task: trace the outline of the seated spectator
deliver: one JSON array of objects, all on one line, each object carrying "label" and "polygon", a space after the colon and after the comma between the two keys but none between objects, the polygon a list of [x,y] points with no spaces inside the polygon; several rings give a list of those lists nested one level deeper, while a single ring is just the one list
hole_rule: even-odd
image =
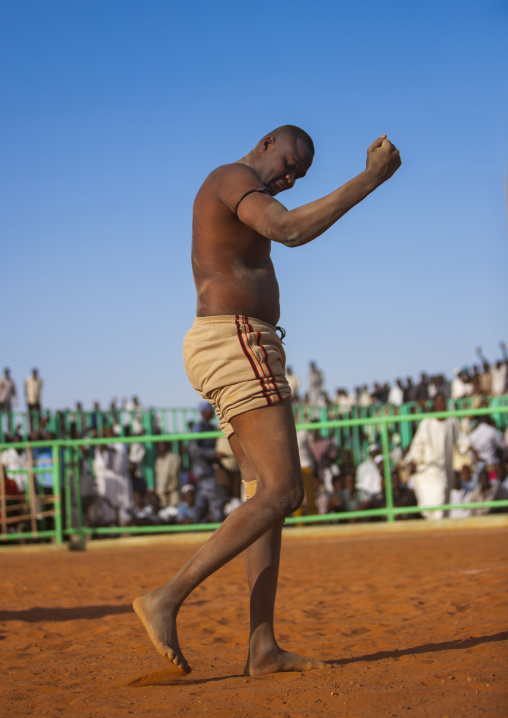
[{"label": "seated spectator", "polygon": [[[330,498],[329,506],[331,510],[339,512],[340,511],[350,512],[354,511],[363,510],[369,507],[369,503],[370,495],[361,489],[357,489],[355,483],[355,475],[353,471],[349,471],[345,473],[340,482],[342,489],[337,493],[335,488],[338,482],[334,481],[334,496]],[[351,523],[357,519],[348,519]]]},{"label": "seated spectator", "polygon": [[495,466],[500,463],[502,455],[506,447],[504,436],[497,429],[492,419],[488,416],[479,416],[476,428],[469,434],[468,441],[469,447],[475,460],[485,466],[491,472],[495,472]]},{"label": "seated spectator", "polygon": [[349,512],[361,510],[368,508],[369,496],[364,490],[356,488],[355,476],[353,472],[347,472],[343,478],[343,483],[344,487],[341,493],[342,500],[344,506],[344,510]]},{"label": "seated spectator", "polygon": [[[189,454],[191,461],[191,470],[196,480],[196,489],[195,506],[197,523],[205,523],[209,522],[220,523],[223,519],[223,511],[225,503],[225,493],[223,488],[218,485],[215,476],[215,468],[218,462],[215,446],[216,442],[215,438],[192,440],[189,444]],[[217,427],[211,422],[214,415],[213,405],[205,401],[200,403],[200,420],[193,427],[193,433],[216,431]]]},{"label": "seated spectator", "polygon": [[[95,483],[98,496],[106,500],[104,504],[109,506],[112,511],[105,510],[105,520],[108,525],[116,521],[122,524],[129,523],[130,511],[133,505],[133,489],[130,476],[127,470],[126,445],[113,443],[109,445],[96,446],[93,463]],[[112,433],[112,429],[105,428],[104,433],[108,438]],[[111,512],[115,514],[115,518],[110,517]]]},{"label": "seated spectator", "polygon": [[325,511],[322,513],[329,513],[340,512],[344,510],[343,505],[342,497],[341,495],[344,488],[344,482],[341,474],[333,477],[332,482],[332,492],[328,496],[328,500]]},{"label": "seated spectator", "polygon": [[[463,483],[463,478],[464,474],[466,477],[471,475],[470,467],[464,466],[462,470],[462,476],[460,472],[455,472],[453,485],[450,494],[449,504],[462,504],[468,502],[468,493],[466,488]],[[470,515],[470,509],[458,508],[449,510],[449,518],[464,518]]]},{"label": "seated spectator", "polygon": [[[143,465],[146,453],[146,447],[145,443],[140,442],[136,442],[129,445],[128,455],[129,465],[129,471],[133,484],[133,488],[137,488],[144,481],[143,474]],[[138,429],[139,430],[133,434],[136,436],[141,436],[145,434],[145,429]]]},{"label": "seated spectator", "polygon": [[474,488],[473,478],[473,474],[472,469],[470,464],[464,464],[460,470],[460,487],[464,490],[466,494]]},{"label": "seated spectator", "polygon": [[358,465],[356,472],[356,484],[357,488],[365,492],[369,497],[373,497],[381,491],[381,475],[379,463],[375,460],[379,456],[382,463],[383,459],[379,445],[375,444],[371,444],[368,448],[369,454],[369,458]]},{"label": "seated spectator", "polygon": [[[497,499],[495,498],[503,498],[503,493],[498,491],[498,486],[490,481],[489,475],[487,469],[481,469],[479,476],[479,484],[469,495],[469,503],[492,501]],[[470,516],[476,516],[489,514],[490,510],[487,506],[482,508],[474,508],[470,509]]]},{"label": "seated spectator", "polygon": [[310,444],[310,448],[314,461],[314,467],[315,473],[321,483],[324,481],[324,470],[336,457],[336,438],[329,436],[321,436],[320,430],[314,430],[311,435]]},{"label": "seated spectator", "polygon": [[26,453],[21,449],[17,449],[9,445],[17,441],[20,437],[6,436],[1,453],[1,462],[3,466],[6,479],[13,481],[16,485],[20,493],[24,493],[26,489],[27,479],[26,473],[19,473],[18,470],[27,468],[27,460]]},{"label": "seated spectator", "polygon": [[224,499],[227,504],[233,499],[241,499],[241,475],[239,467],[228,440],[225,435],[221,435],[216,441],[215,449],[217,461],[215,468],[215,478],[217,483],[224,491]]},{"label": "seated spectator", "polygon": [[[394,470],[391,475],[392,497],[394,507],[408,507],[417,505],[416,497],[414,491],[411,489],[400,480],[400,476],[398,470]],[[383,474],[381,481],[381,490],[369,501],[369,508],[375,509],[379,508],[383,508],[387,507],[385,478]],[[421,518],[420,514],[409,513],[407,514],[397,514],[396,520],[404,520],[417,518]]]},{"label": "seated spectator", "polygon": [[195,487],[190,484],[186,484],[181,489],[182,500],[178,508],[177,522],[180,524],[193,524],[197,523],[195,504]]},{"label": "seated spectator", "polygon": [[160,503],[156,494],[150,491],[144,490],[140,487],[139,489],[133,492],[133,505],[130,510],[130,524],[137,526],[144,526],[153,525],[159,523],[158,516],[160,509]]}]

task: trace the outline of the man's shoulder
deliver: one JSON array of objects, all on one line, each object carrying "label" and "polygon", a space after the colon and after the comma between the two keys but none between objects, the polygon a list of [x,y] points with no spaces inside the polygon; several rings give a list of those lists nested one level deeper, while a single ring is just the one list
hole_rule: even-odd
[{"label": "man's shoulder", "polygon": [[253,168],[241,163],[232,163],[219,166],[210,173],[203,183],[198,193],[197,197],[204,194],[209,195],[210,193],[218,196],[233,189],[247,190],[251,188],[262,187],[263,185],[258,174]]}]

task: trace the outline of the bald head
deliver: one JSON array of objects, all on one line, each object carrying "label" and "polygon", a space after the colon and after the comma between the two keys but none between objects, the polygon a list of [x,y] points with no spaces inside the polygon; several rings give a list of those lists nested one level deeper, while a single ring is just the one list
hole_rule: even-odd
[{"label": "bald head", "polygon": [[276,139],[281,139],[288,140],[294,143],[299,139],[307,146],[313,157],[315,153],[314,144],[310,136],[302,129],[293,125],[284,125],[267,134],[260,142],[262,143],[269,137]]}]

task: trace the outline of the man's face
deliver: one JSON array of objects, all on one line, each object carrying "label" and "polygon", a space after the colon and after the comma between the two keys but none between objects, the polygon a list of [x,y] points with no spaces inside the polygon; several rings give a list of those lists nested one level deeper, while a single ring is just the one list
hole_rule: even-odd
[{"label": "man's face", "polygon": [[446,401],[442,395],[438,394],[435,398],[434,403],[434,411],[438,412],[445,411],[446,411]]},{"label": "man's face", "polygon": [[275,140],[269,142],[270,138],[264,141],[262,152],[262,164],[258,169],[260,177],[272,196],[293,187],[297,179],[303,178],[312,164],[313,156],[307,145],[299,138],[295,141],[289,138],[279,137]]}]

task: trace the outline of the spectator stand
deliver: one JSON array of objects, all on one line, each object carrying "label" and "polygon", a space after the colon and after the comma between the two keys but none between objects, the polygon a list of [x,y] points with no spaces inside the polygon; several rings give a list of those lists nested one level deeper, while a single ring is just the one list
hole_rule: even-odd
[{"label": "spectator stand", "polygon": [[[37,506],[36,497],[42,494],[32,476],[42,473],[48,474],[48,466],[28,465],[24,471],[27,477],[27,498],[18,502],[26,509],[22,521],[30,521],[30,530],[9,532],[12,516],[8,516],[6,485],[2,471],[0,503],[2,516],[2,541],[29,539],[51,538],[57,542],[76,536],[81,540],[87,535],[91,536],[150,533],[212,530],[219,524],[189,524],[184,526],[172,524],[135,526],[95,527],[85,526],[83,518],[82,479],[82,465],[88,462],[91,447],[117,443],[130,444],[137,442],[153,445],[157,441],[173,441],[174,445],[198,438],[216,438],[222,435],[220,431],[197,433],[185,430],[179,432],[98,438],[60,439],[32,442],[10,442],[10,447],[27,450],[27,456],[31,456],[31,448],[51,448],[52,494],[44,494],[44,501],[54,507],[47,511]],[[354,451],[361,449],[355,460],[362,459],[361,448],[373,431],[378,432],[382,449],[386,496],[386,506],[382,508],[322,515],[301,516],[287,519],[286,524],[314,523],[357,518],[385,517],[391,523],[398,515],[461,508],[508,508],[508,500],[436,506],[394,507],[391,483],[390,432],[394,427],[402,437],[404,425],[415,423],[424,418],[470,417],[493,414],[493,408],[502,426],[508,422],[508,401],[497,401],[495,406],[475,408],[469,407],[437,413],[412,413],[409,406],[407,412],[377,411],[371,407],[353,407],[350,417],[331,419],[327,407],[311,417],[319,420],[298,422],[297,428],[332,432],[342,441],[349,441]],[[188,410],[179,410],[178,420],[172,415],[173,424],[194,421],[195,413]],[[54,525],[50,529],[33,524],[35,514],[35,521],[47,518],[53,520]],[[61,500],[62,496],[61,485],[62,481],[65,506],[65,528],[62,522]],[[161,426],[168,427],[169,411],[166,416],[160,414]]]},{"label": "spectator stand", "polygon": [[59,446],[54,442],[35,442],[23,444],[11,443],[12,448],[21,447],[26,450],[26,468],[10,468],[6,470],[0,461],[0,526],[2,541],[52,540],[58,543],[63,543],[60,469],[61,465]]}]

